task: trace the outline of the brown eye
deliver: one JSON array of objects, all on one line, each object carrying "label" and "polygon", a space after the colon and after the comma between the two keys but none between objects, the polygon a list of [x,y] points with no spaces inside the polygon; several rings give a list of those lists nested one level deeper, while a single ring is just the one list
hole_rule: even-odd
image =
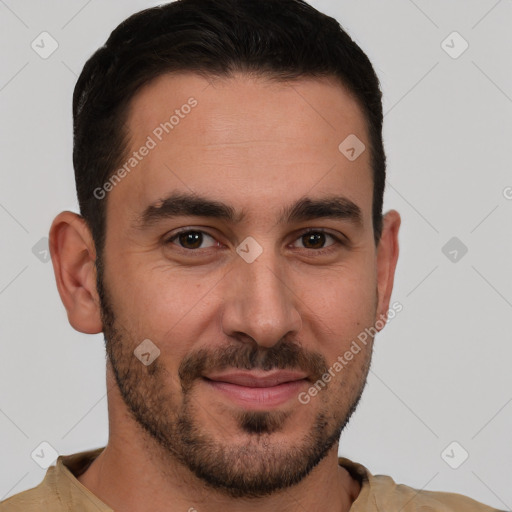
[{"label": "brown eye", "polygon": [[[216,242],[211,236],[206,233],[202,231],[196,230],[190,230],[186,231],[183,231],[175,235],[168,239],[166,243],[176,244],[185,249],[191,250],[203,248],[210,247],[214,246]],[[209,245],[201,248],[202,244],[209,239],[214,242]]]},{"label": "brown eye", "polygon": [[315,249],[322,248],[325,242],[325,238],[326,238],[324,233],[308,233],[302,237],[303,242],[306,248],[311,248]]},{"label": "brown eye", "polygon": [[[301,240],[304,248],[316,250],[321,249],[332,246],[332,245],[341,244],[341,241],[335,236],[319,230],[313,231],[312,230],[302,234],[297,240]],[[326,242],[328,238],[334,240],[334,242],[326,246]]]}]

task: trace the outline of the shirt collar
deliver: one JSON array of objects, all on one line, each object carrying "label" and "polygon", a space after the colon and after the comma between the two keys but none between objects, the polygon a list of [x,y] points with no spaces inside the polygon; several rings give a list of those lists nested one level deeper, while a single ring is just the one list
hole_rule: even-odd
[{"label": "shirt collar", "polygon": [[[64,480],[70,485],[60,486],[56,490],[63,502],[73,505],[72,510],[79,510],[85,512],[115,512],[104,503],[88,489],[80,483],[77,477],[84,473],[97,456],[105,449],[103,447],[70,455],[58,457],[55,469],[55,478],[57,482]],[[379,510],[373,492],[375,484],[373,476],[366,467],[345,457],[338,457],[339,465],[346,469],[351,476],[361,484],[361,491],[351,507],[351,512],[374,510]]]}]

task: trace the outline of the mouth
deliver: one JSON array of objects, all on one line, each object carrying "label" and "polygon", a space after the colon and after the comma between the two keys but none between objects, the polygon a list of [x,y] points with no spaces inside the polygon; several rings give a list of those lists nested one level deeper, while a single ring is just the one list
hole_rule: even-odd
[{"label": "mouth", "polygon": [[210,389],[231,401],[246,408],[260,410],[281,405],[293,398],[309,383],[308,377],[305,373],[294,371],[281,370],[272,372],[266,371],[236,371],[214,374],[204,375],[202,380]]}]

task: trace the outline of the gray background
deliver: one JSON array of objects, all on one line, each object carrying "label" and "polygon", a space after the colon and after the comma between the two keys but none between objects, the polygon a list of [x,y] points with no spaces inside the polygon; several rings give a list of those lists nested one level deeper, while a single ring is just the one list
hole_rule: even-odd
[{"label": "gray background", "polygon": [[[512,391],[510,318],[512,313],[512,187],[509,151],[512,142],[511,1],[313,0],[312,5],[337,18],[372,60],[383,86],[388,177],[385,205],[402,213],[401,250],[393,299],[403,304],[403,311],[378,335],[371,373],[359,408],[342,437],[339,453],[366,465],[374,474],[384,473],[415,488],[460,492],[501,509],[512,508]],[[56,289],[51,263],[45,260],[44,241],[53,217],[64,208],[77,211],[71,158],[72,144],[71,97],[76,78],[88,56],[103,43],[112,29],[128,15],[157,2],[88,0],[32,1],[0,0],[0,103],[1,107],[0,160],[0,323],[2,346],[0,361],[0,499],[38,484],[46,473],[32,460],[31,453],[44,440],[63,455],[105,445],[108,437],[103,338],[76,333],[70,326]],[[42,59],[30,46],[43,30],[49,32],[60,46],[48,59]],[[456,59],[447,54],[461,50],[461,40],[448,35],[457,30],[470,47]],[[470,457],[456,469],[449,467],[461,462],[461,446]],[[441,250],[452,237],[458,237],[455,246]],[[455,440],[458,444],[453,451],[444,451]],[[463,256],[461,243],[469,250]]]}]

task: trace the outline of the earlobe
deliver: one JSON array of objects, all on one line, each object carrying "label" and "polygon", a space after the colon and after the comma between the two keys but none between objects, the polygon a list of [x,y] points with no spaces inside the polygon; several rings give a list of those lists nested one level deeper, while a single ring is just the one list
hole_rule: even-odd
[{"label": "earlobe", "polygon": [[102,326],[99,301],[96,284],[96,252],[91,233],[87,224],[81,216],[69,211],[63,211],[55,218],[50,229],[49,241],[50,251],[58,291],[67,312],[69,322],[73,328],[82,333],[91,334],[102,332]]},{"label": "earlobe", "polygon": [[398,233],[400,228],[401,220],[399,213],[395,210],[391,210],[385,214],[383,221],[383,226],[382,235],[377,250],[377,280],[378,298],[377,319],[387,319],[387,315],[389,308],[390,299],[393,287],[395,271],[399,253]]}]

